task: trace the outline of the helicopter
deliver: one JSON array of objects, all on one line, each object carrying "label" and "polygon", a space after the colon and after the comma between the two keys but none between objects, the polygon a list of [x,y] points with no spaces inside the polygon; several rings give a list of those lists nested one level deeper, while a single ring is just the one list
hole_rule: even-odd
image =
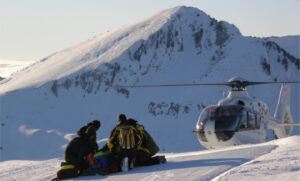
[{"label": "helicopter", "polygon": [[[298,124],[293,124],[293,120],[290,108],[290,87],[287,83],[299,83],[297,82],[250,82],[238,77],[230,79],[227,83],[219,84],[231,87],[231,89],[226,97],[218,101],[217,105],[208,106],[201,112],[196,125],[196,131],[200,144],[209,149],[214,148],[219,148],[243,144],[260,143],[267,141],[267,133],[269,129],[273,130],[276,138],[283,138],[289,136],[292,130],[292,126],[298,126]],[[264,102],[251,98],[246,90],[246,86],[266,84],[273,84],[275,83],[282,83],[278,101],[274,116],[272,116],[269,108]]]},{"label": "helicopter", "polygon": [[[294,123],[290,109],[290,83],[300,83],[300,81],[272,82],[256,82],[248,81],[240,77],[234,77],[223,83],[210,83],[188,84],[175,84],[153,85],[116,86],[116,87],[131,88],[171,87],[194,86],[229,86],[231,89],[225,97],[219,100],[217,104],[208,106],[203,109],[200,114],[196,124],[196,130],[194,131],[197,135],[198,140],[201,145],[208,149],[222,148],[232,146],[244,144],[252,144],[261,143],[267,141],[267,136],[268,130],[273,130],[276,138],[283,138],[289,136],[291,133],[293,126],[300,126],[300,125]],[[274,116],[272,116],[269,108],[266,103],[250,97],[245,87],[256,85],[262,85],[264,84],[281,84],[281,88]]]}]

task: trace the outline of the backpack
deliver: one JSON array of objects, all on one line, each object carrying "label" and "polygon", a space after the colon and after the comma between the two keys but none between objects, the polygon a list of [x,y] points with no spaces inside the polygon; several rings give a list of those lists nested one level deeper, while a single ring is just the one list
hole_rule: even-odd
[{"label": "backpack", "polygon": [[140,132],[132,125],[124,124],[125,125],[120,125],[117,129],[118,134],[117,138],[118,142],[119,145],[122,150],[129,150],[138,148],[140,145],[142,140],[142,136]]},{"label": "backpack", "polygon": [[159,153],[159,148],[158,146],[150,134],[145,130],[142,131],[143,135],[143,140],[141,146],[141,148],[144,148],[148,150],[149,151],[149,155],[152,156],[156,154],[158,151]]}]

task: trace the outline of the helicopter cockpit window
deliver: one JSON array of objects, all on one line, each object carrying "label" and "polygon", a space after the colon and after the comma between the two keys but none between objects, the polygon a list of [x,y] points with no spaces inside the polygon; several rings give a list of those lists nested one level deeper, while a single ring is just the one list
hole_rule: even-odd
[{"label": "helicopter cockpit window", "polygon": [[205,112],[204,110],[203,112],[200,116],[198,120],[198,122],[196,128],[197,133],[198,137],[199,140],[200,138],[200,141],[206,142],[208,141],[205,135],[205,130],[204,132],[205,127],[205,123],[206,124],[208,120],[209,121],[208,117],[209,118],[208,114],[210,114],[210,111],[214,109],[212,108],[206,108]]},{"label": "helicopter cockpit window", "polygon": [[218,107],[214,115],[212,115],[211,120],[214,120],[215,122],[215,132],[218,139],[218,140],[222,141],[226,141],[232,138],[232,137],[237,130],[239,125],[239,116],[243,109],[244,109],[242,106],[238,105],[232,105],[228,106],[222,106]]},{"label": "helicopter cockpit window", "polygon": [[243,101],[239,100],[237,103],[238,105],[245,106],[245,103]]},{"label": "helicopter cockpit window", "polygon": [[205,135],[204,127],[206,123],[207,120],[204,121],[199,123],[199,129],[197,131],[198,137],[201,141],[206,142],[208,141]]},{"label": "helicopter cockpit window", "polygon": [[243,108],[240,106],[236,106],[227,106],[219,107],[212,118],[213,119],[215,120],[215,130],[218,131],[235,131],[239,123],[238,116]]}]

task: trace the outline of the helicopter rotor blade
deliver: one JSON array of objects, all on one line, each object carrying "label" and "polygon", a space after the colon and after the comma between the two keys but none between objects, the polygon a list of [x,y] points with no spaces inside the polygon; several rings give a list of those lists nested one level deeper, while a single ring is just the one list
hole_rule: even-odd
[{"label": "helicopter rotor blade", "polygon": [[205,86],[221,86],[238,87],[245,87],[253,85],[273,84],[279,84],[286,83],[284,84],[293,83],[300,83],[300,81],[288,81],[270,82],[261,82],[243,81],[231,81],[233,82],[215,83],[198,83],[180,84],[161,84],[137,85],[115,85],[111,87],[120,88],[149,88],[168,87],[186,87]]},{"label": "helicopter rotor blade", "polygon": [[166,87],[183,87],[200,86],[228,86],[228,84],[226,83],[192,83],[190,84],[161,84],[153,85],[155,84],[151,85],[152,84],[148,85],[133,85],[129,86],[125,85],[116,85],[112,87],[121,88],[149,88]]},{"label": "helicopter rotor blade", "polygon": [[241,84],[244,84],[246,86],[255,85],[270,84],[285,84],[296,83],[300,83],[300,81],[285,81],[271,82],[259,82],[249,81],[245,81]]}]

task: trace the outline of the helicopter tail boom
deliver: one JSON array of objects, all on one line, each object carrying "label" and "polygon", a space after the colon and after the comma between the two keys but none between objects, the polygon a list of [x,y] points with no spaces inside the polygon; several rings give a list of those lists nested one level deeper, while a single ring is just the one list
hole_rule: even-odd
[{"label": "helicopter tail boom", "polygon": [[291,95],[290,86],[286,84],[282,84],[281,87],[280,93],[276,109],[274,116],[275,119],[271,121],[270,122],[270,126],[274,131],[274,132],[278,138],[282,138],[290,135],[292,128],[290,125],[293,124],[291,111],[290,110],[290,102],[291,98],[290,97]]}]

